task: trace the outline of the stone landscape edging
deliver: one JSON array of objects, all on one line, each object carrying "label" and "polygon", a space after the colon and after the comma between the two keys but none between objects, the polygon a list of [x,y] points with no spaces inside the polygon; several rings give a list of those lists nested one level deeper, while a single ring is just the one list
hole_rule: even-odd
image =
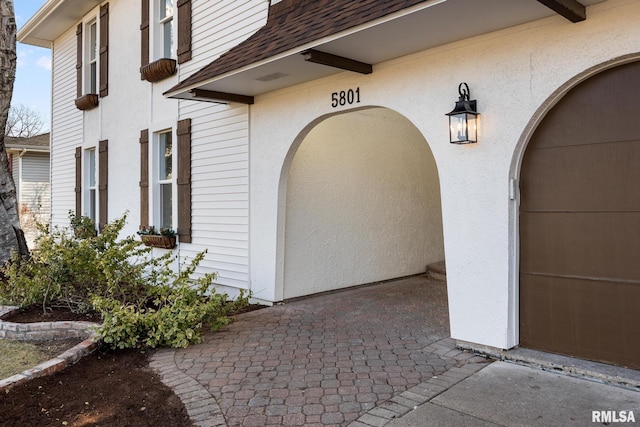
[{"label": "stone landscape edging", "polygon": [[[0,379],[0,392],[6,391],[15,386],[35,378],[51,375],[75,363],[83,357],[91,353],[97,349],[99,341],[99,336],[96,331],[98,323],[79,321],[46,322],[26,323],[16,323],[0,320],[0,339],[5,339],[19,341],[28,341],[48,339],[59,339],[84,337],[85,339],[77,345],[57,356],[32,368],[26,370],[20,373],[4,379]],[[17,307],[0,306],[0,317],[13,311]]]}]

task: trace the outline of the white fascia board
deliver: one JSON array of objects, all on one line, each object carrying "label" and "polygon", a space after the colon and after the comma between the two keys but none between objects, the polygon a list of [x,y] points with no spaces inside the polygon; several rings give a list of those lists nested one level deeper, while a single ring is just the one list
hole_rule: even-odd
[{"label": "white fascia board", "polygon": [[17,41],[23,43],[46,48],[51,48],[53,41],[59,37],[85,15],[95,7],[100,4],[105,0],[49,0],[17,31]]}]

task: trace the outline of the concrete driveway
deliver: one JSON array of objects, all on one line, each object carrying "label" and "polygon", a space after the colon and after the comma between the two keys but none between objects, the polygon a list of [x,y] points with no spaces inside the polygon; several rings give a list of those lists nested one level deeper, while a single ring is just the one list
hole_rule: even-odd
[{"label": "concrete driveway", "polygon": [[403,416],[388,423],[386,427],[463,426],[542,426],[637,425],[640,421],[640,392],[584,379],[576,378],[512,363],[496,362],[454,385]]}]

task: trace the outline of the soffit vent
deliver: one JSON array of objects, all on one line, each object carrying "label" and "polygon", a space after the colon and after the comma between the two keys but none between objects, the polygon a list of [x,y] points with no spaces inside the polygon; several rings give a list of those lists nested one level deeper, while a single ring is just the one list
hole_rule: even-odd
[{"label": "soffit vent", "polygon": [[270,74],[269,74],[255,79],[255,80],[265,82],[276,80],[287,76],[287,74],[286,74],[278,72]]}]

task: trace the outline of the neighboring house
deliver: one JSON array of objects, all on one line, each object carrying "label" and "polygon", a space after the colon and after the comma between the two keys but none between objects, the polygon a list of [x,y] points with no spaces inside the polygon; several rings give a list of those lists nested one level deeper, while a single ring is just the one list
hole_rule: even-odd
[{"label": "neighboring house", "polygon": [[17,192],[17,198],[20,209],[20,219],[29,247],[33,248],[34,240],[37,235],[37,223],[45,224],[49,222],[50,212],[50,151],[49,147],[50,135],[47,133],[28,138],[6,137],[5,144]]},{"label": "neighboring house", "polygon": [[[361,1],[171,0],[49,0],[18,32],[19,41],[53,49],[52,147],[52,222],[65,225],[69,209],[95,217],[101,225],[128,210],[131,234],[141,225],[171,226],[179,230],[178,256],[184,260],[205,249],[209,250],[199,272],[217,271],[223,290],[250,289],[256,298],[269,302],[424,272],[427,264],[446,258],[451,334],[463,346],[500,349],[522,346],[640,368],[640,262],[640,192],[637,188],[640,153],[640,25],[640,2],[633,0],[365,0]],[[480,114],[479,139],[476,144],[450,144],[447,114],[455,106],[460,82],[467,82]]]}]

